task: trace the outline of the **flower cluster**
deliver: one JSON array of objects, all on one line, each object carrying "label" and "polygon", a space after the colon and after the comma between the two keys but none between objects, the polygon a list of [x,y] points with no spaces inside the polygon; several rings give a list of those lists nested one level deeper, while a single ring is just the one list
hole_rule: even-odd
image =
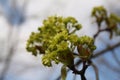
[{"label": "flower cluster", "polygon": [[93,43],[94,45],[94,40],[91,38],[87,36],[83,36],[79,38],[78,43],[80,44],[77,45],[77,49],[80,57],[81,59],[86,60],[90,59],[92,55],[92,53],[96,48],[95,44],[94,46]]},{"label": "flower cluster", "polygon": [[97,25],[100,27],[102,26],[100,25],[104,22],[105,22],[107,29],[106,30],[110,32],[110,37],[111,39],[113,35],[113,31],[116,35],[120,35],[120,28],[118,27],[120,23],[120,17],[119,17],[116,15],[112,13],[111,14],[107,13],[106,9],[102,6],[98,6],[100,7],[95,7],[92,12],[92,16],[95,17]]},{"label": "flower cluster", "polygon": [[26,51],[32,52],[32,54],[36,56],[38,54],[42,54],[42,61],[43,65],[48,66],[48,67],[52,66],[52,61],[54,61],[57,65],[60,62],[67,66],[75,65],[74,64],[74,52],[76,47],[78,50],[79,57],[85,60],[89,59],[92,54],[92,53],[95,49],[94,40],[91,38],[87,36],[78,37],[75,33],[76,31],[81,29],[81,23],[80,25],[76,19],[72,17],[68,17],[64,18],[60,16],[50,16],[52,17],[48,17],[48,19],[44,20],[42,26],[38,28],[38,32],[32,32],[29,39],[28,38],[26,49],[28,50]]}]

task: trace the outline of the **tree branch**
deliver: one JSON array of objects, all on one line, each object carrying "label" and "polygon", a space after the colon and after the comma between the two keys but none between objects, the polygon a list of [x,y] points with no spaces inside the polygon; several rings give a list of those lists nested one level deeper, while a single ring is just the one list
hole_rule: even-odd
[{"label": "tree branch", "polygon": [[95,72],[96,78],[96,80],[99,80],[99,74],[97,66],[95,64],[91,63],[91,65],[93,68]]},{"label": "tree branch", "polygon": [[103,50],[97,53],[90,58],[97,58],[99,56],[104,54],[109,51],[113,50],[118,47],[120,46],[120,42],[118,42],[118,43],[114,45]]}]

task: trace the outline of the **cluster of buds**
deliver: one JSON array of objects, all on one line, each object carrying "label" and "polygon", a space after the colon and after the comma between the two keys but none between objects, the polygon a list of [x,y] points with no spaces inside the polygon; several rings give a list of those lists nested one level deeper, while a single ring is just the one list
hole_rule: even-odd
[{"label": "cluster of buds", "polygon": [[114,32],[116,35],[120,35],[120,28],[118,27],[120,23],[120,17],[119,17],[116,15],[112,13],[110,14],[108,14],[106,9],[102,6],[98,6],[100,7],[95,7],[92,12],[92,16],[95,17],[96,21],[97,24],[100,29],[102,23],[104,22],[106,26],[106,32],[107,30],[110,34],[110,38],[112,38]]},{"label": "cluster of buds", "polygon": [[57,65],[60,62],[69,67],[73,65],[74,65],[74,60],[76,57],[74,55],[75,48],[77,47],[78,53],[79,54],[78,57],[79,57],[83,60],[89,60],[92,54],[95,49],[94,40],[91,38],[87,36],[78,37],[75,33],[76,31],[81,29],[81,23],[80,25],[76,19],[72,17],[68,17],[64,18],[60,16],[50,16],[52,17],[48,17],[47,19],[43,21],[43,25],[42,26],[38,28],[38,32],[32,32],[29,39],[28,39],[26,48],[30,53],[31,51],[33,55],[36,56],[39,54],[42,54],[42,61],[43,65],[48,66],[48,67],[52,66],[52,61],[54,61]]},{"label": "cluster of buds", "polygon": [[94,44],[94,40],[91,38],[87,36],[83,36],[79,38],[78,42],[79,44],[77,46],[77,50],[81,59],[84,61],[86,61],[90,59],[94,50],[96,49],[96,46]]}]

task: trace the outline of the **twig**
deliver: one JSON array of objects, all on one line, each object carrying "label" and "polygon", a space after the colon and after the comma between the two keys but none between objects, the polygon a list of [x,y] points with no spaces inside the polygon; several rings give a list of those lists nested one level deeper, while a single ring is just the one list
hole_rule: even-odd
[{"label": "twig", "polygon": [[115,72],[120,73],[120,71],[119,67],[115,67],[115,65],[111,65],[111,63],[103,58],[102,59],[102,64],[104,64],[107,68],[108,69]]},{"label": "twig", "polygon": [[95,40],[100,33],[105,31],[109,32],[112,31],[108,28],[104,29],[99,29],[97,33],[94,35],[94,38]]},{"label": "twig", "polygon": [[98,69],[95,64],[91,63],[91,65],[93,68],[95,72],[96,78],[96,80],[99,80],[99,76]]},{"label": "twig", "polygon": [[112,50],[112,55],[116,62],[116,64],[117,62],[119,66],[120,64],[120,62],[114,50]]},{"label": "twig", "polygon": [[85,76],[85,72],[88,67],[88,65],[86,65],[86,62],[83,62],[83,67],[81,71],[81,80],[87,80]]},{"label": "twig", "polygon": [[92,56],[91,58],[97,58],[99,56],[104,54],[109,51],[113,50],[118,47],[120,46],[120,42],[118,42],[118,43],[112,46],[101,51]]}]

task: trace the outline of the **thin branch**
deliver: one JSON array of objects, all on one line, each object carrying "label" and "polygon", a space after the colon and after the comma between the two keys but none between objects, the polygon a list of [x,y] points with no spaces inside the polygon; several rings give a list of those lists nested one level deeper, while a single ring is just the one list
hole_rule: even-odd
[{"label": "thin branch", "polygon": [[112,55],[114,59],[116,62],[116,64],[117,62],[119,66],[120,64],[120,62],[114,50],[112,50]]},{"label": "thin branch", "polygon": [[108,28],[104,29],[99,29],[97,33],[94,35],[94,38],[95,40],[100,33],[105,31],[109,32],[112,31]]},{"label": "thin branch", "polygon": [[108,69],[115,72],[120,73],[120,71],[119,67],[115,67],[115,65],[111,65],[111,63],[103,58],[102,57],[102,62],[107,68]]},{"label": "thin branch", "polygon": [[86,62],[83,62],[83,67],[81,71],[81,80],[87,80],[85,76],[85,72],[88,67],[88,65],[86,65]]},{"label": "thin branch", "polygon": [[96,80],[99,80],[99,74],[97,66],[95,64],[91,63],[91,65],[93,68],[95,72],[96,78]]},{"label": "thin branch", "polygon": [[120,42],[118,42],[118,43],[114,45],[103,50],[99,52],[92,56],[92,58],[97,58],[99,56],[104,54],[109,51],[113,50],[118,47],[120,46]]}]

